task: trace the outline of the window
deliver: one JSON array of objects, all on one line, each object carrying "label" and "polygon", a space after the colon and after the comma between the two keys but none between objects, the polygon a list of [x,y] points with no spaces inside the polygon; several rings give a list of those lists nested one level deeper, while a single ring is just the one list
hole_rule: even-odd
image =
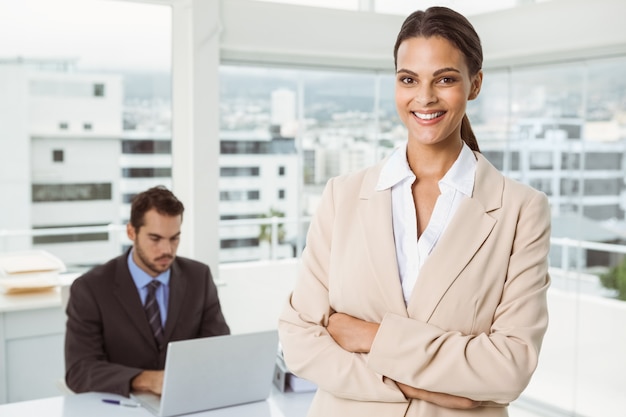
[{"label": "window", "polygon": [[585,169],[590,170],[621,170],[622,166],[622,160],[624,156],[621,152],[616,152],[611,153],[605,152],[601,153],[593,152],[589,152],[585,154]]},{"label": "window", "polygon": [[93,84],[93,96],[98,97],[104,97],[105,93],[105,85],[101,83],[97,83]]},{"label": "window", "polygon": [[63,162],[64,160],[64,151],[62,150],[58,150],[58,149],[52,151],[52,158],[53,162]]},{"label": "window", "polygon": [[220,167],[220,176],[225,177],[245,177],[260,176],[260,167]]},{"label": "window", "polygon": [[595,179],[591,178],[585,180],[584,183],[583,192],[585,196],[617,195],[618,195],[623,188],[624,182],[622,178],[604,179]]},{"label": "window", "polygon": [[125,178],[152,178],[171,177],[171,168],[122,168],[122,176]]},{"label": "window", "polygon": [[580,181],[577,179],[564,178],[561,179],[560,188],[561,195],[566,196],[576,196],[579,191],[579,185]]},{"label": "window", "polygon": [[535,179],[531,179],[529,183],[529,185],[538,190],[543,192],[547,195],[549,196],[553,195],[552,182],[552,180],[548,178],[539,178]]},{"label": "window", "polygon": [[32,184],[32,203],[46,202],[79,201],[107,200],[111,200],[112,196],[112,184],[108,183],[94,184]]},{"label": "window", "polygon": [[279,166],[278,169],[278,175],[280,176],[284,176],[286,171],[285,166]]},{"label": "window", "polygon": [[257,247],[259,244],[259,238],[242,238],[240,239],[224,239],[220,240],[220,247],[223,249],[244,248]]},{"label": "window", "polygon": [[254,219],[258,219],[262,217],[262,215],[258,214],[247,214],[243,215],[221,215],[220,218],[222,220],[243,220]]},{"label": "window", "polygon": [[553,165],[552,160],[552,152],[530,152],[530,168],[539,170],[548,169],[552,169]]},{"label": "window", "polygon": [[87,131],[91,131],[93,127],[92,124],[93,123],[84,123],[83,125],[83,129]]},{"label": "window", "polygon": [[[78,233],[68,234],[49,235],[39,236],[33,236],[32,243],[36,245],[47,244],[72,243],[87,242],[108,241],[109,236],[108,232],[103,232]],[[32,227],[36,230],[46,230],[59,228],[80,227],[103,226],[108,226],[105,224],[98,224],[86,225],[82,224],[80,225],[46,226],[42,226]]]},{"label": "window", "polygon": [[58,124],[60,130],[68,130],[69,128],[69,123],[67,122],[59,122],[59,126]]},{"label": "window", "polygon": [[285,199],[285,195],[286,193],[284,189],[279,189],[278,192],[278,198],[279,200],[283,200]]},{"label": "window", "polygon": [[580,154],[576,153],[561,153],[561,170],[575,170],[580,169]]},{"label": "window", "polygon": [[171,154],[171,140],[152,140],[148,139],[144,140],[132,140],[126,139],[122,141],[122,153],[127,154]]},{"label": "window", "polygon": [[242,191],[244,190],[232,190],[228,191],[223,189],[220,193],[220,201],[254,201],[260,199],[260,191],[256,190]]},{"label": "window", "polygon": [[138,193],[124,193],[122,196],[122,202],[126,204],[130,204],[137,194]]}]

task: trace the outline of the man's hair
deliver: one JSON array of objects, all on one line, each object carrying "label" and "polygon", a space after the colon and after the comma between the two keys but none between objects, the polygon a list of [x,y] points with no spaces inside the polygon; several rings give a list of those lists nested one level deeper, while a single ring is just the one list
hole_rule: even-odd
[{"label": "man's hair", "polygon": [[182,215],[184,210],[184,206],[170,190],[163,186],[159,185],[138,194],[133,198],[131,206],[130,224],[137,232],[145,223],[145,213],[154,208],[159,214],[171,216],[175,216]]}]

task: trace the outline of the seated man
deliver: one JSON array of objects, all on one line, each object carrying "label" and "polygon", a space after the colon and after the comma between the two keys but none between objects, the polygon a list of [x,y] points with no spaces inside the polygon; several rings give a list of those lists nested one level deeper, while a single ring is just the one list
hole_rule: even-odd
[{"label": "seated man", "polygon": [[167,345],[171,341],[229,334],[230,330],[222,313],[217,290],[208,266],[196,261],[176,256],[180,235],[184,205],[165,187],[154,187],[136,196],[132,203],[130,220],[126,232],[134,244],[126,253],[94,268],[75,280],[71,287],[68,307],[65,345],[66,383],[75,392],[95,391],[115,393],[128,396],[131,390],[148,391],[161,394]]}]

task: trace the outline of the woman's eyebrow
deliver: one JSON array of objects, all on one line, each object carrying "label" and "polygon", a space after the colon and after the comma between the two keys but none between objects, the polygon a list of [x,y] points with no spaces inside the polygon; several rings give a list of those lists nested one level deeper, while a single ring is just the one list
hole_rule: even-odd
[{"label": "woman's eyebrow", "polygon": [[[446,67],[436,70],[433,74],[433,76],[437,76],[443,73],[448,72],[453,72],[460,73],[460,72],[457,68],[451,67]],[[401,73],[405,73],[414,77],[418,77],[418,74],[413,71],[406,69],[400,68],[402,69],[397,70],[397,74]]]},{"label": "woman's eyebrow", "polygon": [[438,70],[433,73],[433,76],[436,76],[446,72],[454,72],[459,73],[461,72],[457,69],[453,67],[446,67]]}]

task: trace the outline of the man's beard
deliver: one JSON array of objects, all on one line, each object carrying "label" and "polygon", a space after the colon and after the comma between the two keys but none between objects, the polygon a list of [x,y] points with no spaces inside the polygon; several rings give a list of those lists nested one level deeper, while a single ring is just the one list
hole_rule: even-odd
[{"label": "man's beard", "polygon": [[[166,271],[170,267],[171,263],[166,266],[168,267],[163,268],[159,267],[156,263],[149,260],[140,247],[136,244],[135,250],[138,257],[141,261],[150,271],[155,273],[160,274]],[[168,255],[164,255],[154,260],[157,261],[163,259],[173,259],[173,256]]]}]

